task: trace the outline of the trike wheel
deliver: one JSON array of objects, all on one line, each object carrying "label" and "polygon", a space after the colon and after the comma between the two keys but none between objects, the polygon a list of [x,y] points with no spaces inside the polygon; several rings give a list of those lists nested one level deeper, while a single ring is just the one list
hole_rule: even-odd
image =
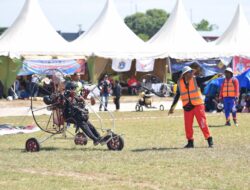
[{"label": "trike wheel", "polygon": [[76,145],[86,145],[88,141],[87,136],[83,133],[80,132],[76,134],[74,141]]},{"label": "trike wheel", "polygon": [[161,104],[159,108],[161,110],[159,111],[164,111],[164,106]]},{"label": "trike wheel", "polygon": [[122,150],[124,146],[124,141],[122,137],[117,135],[114,135],[111,140],[107,143],[107,146],[109,150],[118,151]]},{"label": "trike wheel", "polygon": [[143,112],[143,106],[140,106],[139,110],[142,112]]},{"label": "trike wheel", "polygon": [[135,109],[137,112],[140,111],[140,107],[141,107],[138,103],[135,107]]},{"label": "trike wheel", "polygon": [[26,151],[29,152],[38,152],[40,149],[40,145],[38,141],[36,140],[38,139],[32,138],[31,138],[27,140],[26,143],[25,148],[26,146]]}]

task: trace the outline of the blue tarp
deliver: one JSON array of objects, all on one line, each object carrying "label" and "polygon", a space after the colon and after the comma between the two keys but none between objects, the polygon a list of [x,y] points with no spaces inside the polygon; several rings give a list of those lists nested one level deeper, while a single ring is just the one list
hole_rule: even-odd
[{"label": "blue tarp", "polygon": [[202,75],[205,76],[209,76],[218,73],[224,73],[225,68],[231,63],[232,59],[230,58],[211,59],[191,60],[181,60],[170,58],[171,68],[171,72],[173,73],[177,73],[182,70],[183,67],[185,66],[189,66],[193,64],[199,65],[202,71]]},{"label": "blue tarp", "polygon": [[215,96],[217,92],[218,94],[220,89],[220,88],[224,80],[224,78],[218,78],[211,80],[206,86],[204,89],[204,90],[203,94],[207,96]]},{"label": "blue tarp", "polygon": [[[218,93],[221,86],[224,80],[224,78],[216,78],[218,79],[211,80],[206,86],[204,90],[203,94],[207,96],[215,96],[217,92]],[[238,79],[240,88],[248,88],[246,89],[250,90],[250,69],[248,69],[248,70],[237,76],[235,77]]]},{"label": "blue tarp", "polygon": [[241,74],[236,77],[239,81],[240,87],[241,88],[243,87],[249,89],[250,91],[250,69],[247,70]]}]

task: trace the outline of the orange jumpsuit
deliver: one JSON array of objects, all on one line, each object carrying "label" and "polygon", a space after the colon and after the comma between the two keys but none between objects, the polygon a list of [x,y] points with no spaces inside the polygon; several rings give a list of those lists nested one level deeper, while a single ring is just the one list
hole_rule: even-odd
[{"label": "orange jumpsuit", "polygon": [[[183,78],[182,78],[178,81],[178,85],[182,102],[184,110],[184,118],[185,126],[186,138],[189,140],[193,140],[193,122],[194,116],[195,116],[200,128],[202,131],[205,138],[206,139],[207,139],[211,136],[210,133],[207,122],[205,112],[205,108],[200,89],[197,84],[195,77],[194,77],[189,81],[189,85],[185,83]],[[187,109],[188,107],[190,108],[191,106],[191,109]]]}]

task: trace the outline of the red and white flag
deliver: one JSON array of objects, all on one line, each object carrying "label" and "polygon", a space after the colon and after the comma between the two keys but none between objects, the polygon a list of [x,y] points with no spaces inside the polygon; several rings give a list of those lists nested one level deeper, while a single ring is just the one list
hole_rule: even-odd
[{"label": "red and white flag", "polygon": [[141,60],[136,60],[136,71],[139,72],[150,72],[154,70],[154,59],[139,59]]}]

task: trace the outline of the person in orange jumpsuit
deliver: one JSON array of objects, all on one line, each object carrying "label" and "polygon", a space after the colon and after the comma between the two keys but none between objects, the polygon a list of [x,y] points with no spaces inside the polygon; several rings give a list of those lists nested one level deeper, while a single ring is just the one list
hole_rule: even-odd
[{"label": "person in orange jumpsuit", "polygon": [[182,70],[182,74],[179,80],[178,81],[178,87],[177,92],[171,107],[168,113],[168,114],[172,114],[174,111],[175,106],[177,103],[180,96],[182,101],[184,112],[184,118],[186,137],[188,141],[187,145],[183,148],[193,148],[194,146],[193,129],[193,123],[194,115],[196,118],[200,128],[202,131],[204,136],[208,143],[208,145],[211,149],[213,146],[213,139],[210,133],[207,122],[205,112],[205,108],[201,92],[199,86],[199,85],[207,80],[211,79],[214,76],[205,77],[204,76],[202,80],[194,76],[193,70],[189,66],[185,66]]},{"label": "person in orange jumpsuit", "polygon": [[236,102],[238,101],[239,93],[239,83],[237,78],[233,77],[233,72],[231,68],[226,68],[225,73],[225,79],[222,84],[220,92],[220,98],[221,102],[223,100],[225,114],[226,120],[226,124],[224,125],[231,126],[230,119],[230,112],[232,112],[233,119],[235,126],[239,126],[238,125],[236,114],[237,110],[236,109]]}]

